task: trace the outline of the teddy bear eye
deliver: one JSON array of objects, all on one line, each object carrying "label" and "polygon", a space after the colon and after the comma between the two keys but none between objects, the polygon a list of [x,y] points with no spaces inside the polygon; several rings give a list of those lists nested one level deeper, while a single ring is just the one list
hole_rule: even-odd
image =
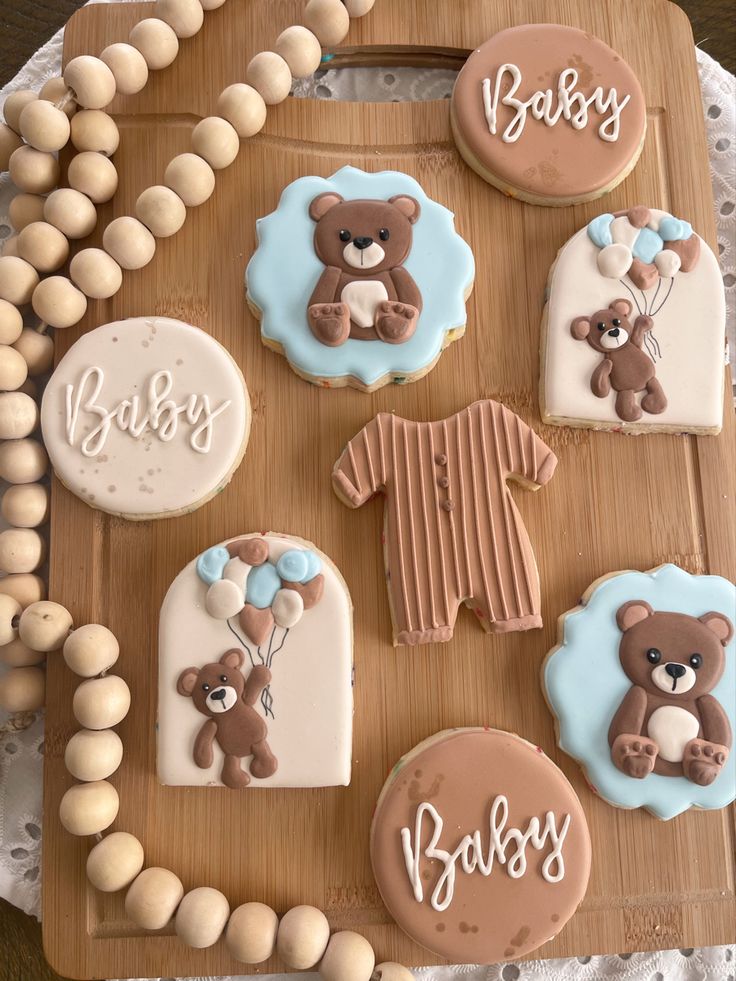
[{"label": "teddy bear eye", "polygon": [[607,326],[605,322],[598,322],[597,327],[598,330],[602,332],[602,331],[606,330]]},{"label": "teddy bear eye", "polygon": [[210,686],[207,684],[203,684],[202,686],[202,690],[206,692],[207,692],[210,690]]},{"label": "teddy bear eye", "polygon": [[228,679],[227,676],[223,675],[218,679],[223,683],[226,683]]},{"label": "teddy bear eye", "polygon": [[339,237],[341,241],[346,242],[350,241],[351,237],[351,232],[346,229],[341,229],[339,233]]},{"label": "teddy bear eye", "polygon": [[646,655],[649,662],[653,664],[658,664],[660,661],[662,656],[660,651],[655,648],[651,648],[647,650]]},{"label": "teddy bear eye", "polygon": [[379,231],[379,237],[381,241],[387,241],[390,236],[390,231],[386,228],[381,228]]},{"label": "teddy bear eye", "polygon": [[703,660],[702,656],[698,653],[694,653],[689,657],[689,662],[692,667],[697,670],[702,664]]},{"label": "teddy bear eye", "polygon": [[612,321],[613,326],[615,327],[619,327],[621,323],[620,319],[616,318],[615,317]]}]

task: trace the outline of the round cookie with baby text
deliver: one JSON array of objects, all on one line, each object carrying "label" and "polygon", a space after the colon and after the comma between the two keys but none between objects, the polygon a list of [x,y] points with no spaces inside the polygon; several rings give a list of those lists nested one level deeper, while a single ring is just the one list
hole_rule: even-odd
[{"label": "round cookie with baby text", "polygon": [[104,325],[82,336],[61,360],[45,390],[41,411],[42,434],[56,475],[72,492],[95,508],[133,520],[169,517],[196,509],[225,487],[241,460],[247,444],[251,419],[250,401],[242,373],[225,348],[198,327],[167,318],[140,317]]},{"label": "round cookie with baby text", "polygon": [[472,169],[503,192],[538,205],[566,206],[600,197],[610,191],[631,172],[642,150],[646,128],[646,102],[640,85],[630,66],[603,41],[580,29],[554,24],[527,24],[500,31],[472,53],[457,77],[451,101],[451,122],[458,150]]},{"label": "round cookie with baby text", "polygon": [[453,962],[486,964],[523,956],[555,936],[572,916],[586,893],[591,861],[591,844],[585,816],[576,794],[562,772],[538,748],[516,735],[488,728],[463,728],[441,732],[419,744],[394,767],[378,800],[371,831],[371,856],[375,877],[384,902],[397,923],[418,943]]}]

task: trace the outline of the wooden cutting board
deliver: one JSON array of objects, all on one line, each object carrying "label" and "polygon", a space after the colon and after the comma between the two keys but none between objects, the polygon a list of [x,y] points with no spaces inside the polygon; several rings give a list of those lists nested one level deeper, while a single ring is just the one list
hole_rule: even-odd
[{"label": "wooden cutting board", "polygon": [[[734,578],[734,423],[729,407],[720,437],[623,436],[540,426],[537,398],[539,324],[548,269],[560,244],[601,210],[601,202],[562,210],[535,208],[504,198],[467,169],[452,145],[447,101],[377,105],[290,100],[269,113],[265,129],[218,178],[216,192],[173,240],[159,241],[156,258],[146,269],[125,275],[123,289],[110,301],[92,303],[83,325],[57,335],[57,358],[85,330],[122,317],[156,314],[182,318],[211,332],[241,364],[254,402],[254,423],[248,455],[226,491],[190,517],[134,525],[94,512],[55,483],[52,503],[51,596],[71,608],[76,622],[106,622],[121,640],[119,670],[133,689],[133,709],[119,728],[127,754],[114,780],[123,802],[115,826],[135,833],[144,842],[147,862],[175,869],[187,889],[205,883],[222,889],[233,905],[262,900],[281,912],[300,902],[324,907],[334,928],[359,928],[381,958],[423,965],[437,959],[413,943],[391,922],[376,891],[369,863],[368,836],[373,805],[391,765],[417,742],[443,727],[484,724],[514,730],[542,746],[570,777],[587,811],[595,851],[588,897],[561,935],[538,951],[543,958],[732,942],[736,919],[734,811],[691,812],[664,824],[643,811],[617,811],[589,792],[577,764],[556,750],[552,720],[539,688],[539,665],[555,639],[556,620],[601,573],[669,562]],[[313,540],[337,562],[349,584],[355,607],[356,698],[353,781],[349,788],[244,792],[159,787],[155,767],[157,624],[161,600],[177,572],[202,549],[231,536],[269,527]],[[477,271],[465,338],[450,348],[426,380],[369,394],[315,389],[296,377],[283,359],[265,349],[245,301],[242,273],[255,244],[255,219],[273,210],[284,185],[305,174],[329,175],[343,165],[407,171],[435,198],[456,212],[458,230],[474,249]],[[379,410],[395,410],[405,418],[443,418],[481,396],[500,399],[535,427],[560,457],[559,473],[539,495],[513,492],[536,549],[542,576],[544,630],[502,637],[485,635],[468,612],[461,613],[453,643],[393,650],[379,540],[383,505],[378,501],[354,513],[339,503],[330,489],[330,470],[344,443]],[[603,201],[609,211],[645,202],[684,216],[715,247],[711,190],[692,35],[685,14],[664,0],[378,0],[372,13],[351,26],[345,61],[455,64],[491,34],[514,23],[556,21],[585,28],[609,43],[631,63],[647,95],[649,128],[644,153],[632,176]],[[44,856],[44,941],[49,960],[61,974],[85,978],[240,973],[222,943],[207,952],[189,950],[168,930],[150,937],[125,920],[122,896],[97,895],[85,882],[84,863],[90,844],[64,833],[56,817],[61,796],[72,781],[63,766],[63,748],[75,727],[70,709],[75,681],[59,657],[48,659]],[[123,140],[115,160],[122,180],[114,203],[102,209],[100,225],[130,210],[142,188],[160,182],[167,160],[188,148],[190,130],[227,84],[243,79],[247,60],[298,17],[302,0],[233,0],[211,14],[171,68],[155,74],[142,94],[113,103]],[[65,58],[99,51],[152,11],[149,4],[86,7],[72,19],[66,33]]]}]

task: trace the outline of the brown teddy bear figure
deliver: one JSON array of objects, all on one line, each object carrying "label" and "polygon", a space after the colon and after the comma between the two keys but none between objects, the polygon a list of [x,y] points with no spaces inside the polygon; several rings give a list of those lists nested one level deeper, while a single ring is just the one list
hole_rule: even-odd
[{"label": "brown teddy bear figure", "polygon": [[612,759],[617,768],[629,776],[640,779],[653,772],[666,776],[683,776],[700,786],[707,786],[716,779],[728,757],[732,741],[730,724],[722,705],[709,693],[721,678],[725,665],[725,648],[733,636],[733,625],[721,612],[709,612],[698,618],[676,612],[656,612],[644,600],[635,600],[622,605],[617,612],[617,623],[623,634],[619,650],[621,664],[632,684],[613,718],[608,736]]},{"label": "brown teddy bear figure", "polygon": [[253,707],[263,689],[271,682],[271,672],[263,664],[253,667],[246,681],[240,669],[244,661],[244,653],[238,649],[230,649],[216,662],[207,664],[201,668],[191,667],[184,670],[179,677],[176,688],[180,695],[192,697],[195,706],[207,719],[195,739],[193,757],[197,766],[204,769],[211,767],[213,762],[213,743],[215,739],[225,755],[221,778],[226,786],[235,789],[246,787],[250,782],[250,775],[241,768],[241,758],[252,756],[249,773],[259,779],[265,779],[277,771],[277,762],[266,741],[267,725]]},{"label": "brown teddy bear figure", "polygon": [[[628,318],[633,306],[627,299],[616,299],[607,309],[599,310],[590,317],[576,317],[571,324],[571,334],[577,340],[586,340],[593,349],[603,354],[591,377],[591,391],[599,398],[606,398],[612,389],[617,393],[615,406],[618,417],[627,423],[640,420],[643,410],[653,415],[663,412],[668,403],[661,385],[655,376],[655,365],[642,348],[644,335],[653,328],[653,319],[646,315],[638,315],[632,327]],[[640,406],[636,404],[635,393],[646,390]]]},{"label": "brown teddy bear figure", "polygon": [[412,196],[398,195],[387,200],[362,199],[346,201],[337,193],[327,192],[314,197],[308,212],[315,223],[314,244],[316,253],[325,266],[309,301],[308,322],[315,337],[328,347],[341,346],[349,337],[365,340],[380,340],[393,344],[404,343],[414,334],[422,305],[421,295],[415,282],[403,265],[412,247],[412,226],[420,216],[420,205]]}]

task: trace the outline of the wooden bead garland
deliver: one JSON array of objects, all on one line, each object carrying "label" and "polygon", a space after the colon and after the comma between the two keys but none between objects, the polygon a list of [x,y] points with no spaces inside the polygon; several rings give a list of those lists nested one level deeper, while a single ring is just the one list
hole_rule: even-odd
[{"label": "wooden bead garland", "polygon": [[18,256],[17,244],[18,240],[18,235],[11,235],[4,240],[0,249],[0,256]]},{"label": "wooden bead garland", "polygon": [[28,263],[18,257],[8,256],[0,258],[0,298],[16,306],[21,306],[29,302],[39,281],[38,272]]},{"label": "wooden bead garland", "polygon": [[138,839],[129,833],[116,831],[103,838],[89,853],[86,866],[87,877],[92,885],[101,892],[115,892],[128,886],[137,877],[144,865],[144,850]]},{"label": "wooden bead garland", "polygon": [[122,270],[119,264],[109,255],[101,249],[89,248],[77,253],[72,259],[69,269],[70,276],[75,285],[89,298],[104,299],[111,297],[120,289],[122,282]]},{"label": "wooden bead garland", "polygon": [[155,7],[155,15],[168,24],[180,39],[192,37],[201,29],[204,18],[204,12],[199,0],[156,0]]},{"label": "wooden bead garland", "polygon": [[160,185],[147,188],[136,200],[135,211],[138,218],[151,232],[156,238],[172,236],[182,227],[186,219],[186,207],[180,197],[172,190],[165,186]]},{"label": "wooden bead garland", "polygon": [[323,46],[330,47],[340,44],[348,32],[349,28],[349,16],[346,8],[342,0],[308,0],[304,13],[304,23],[318,38]]},{"label": "wooden bead garland", "polygon": [[24,193],[19,193],[12,198],[9,204],[9,217],[15,231],[19,232],[29,224],[43,219],[45,203],[47,199],[40,195]]},{"label": "wooden bead garland", "polygon": [[0,644],[4,646],[16,640],[18,636],[18,624],[21,613],[21,608],[19,603],[12,597],[5,595],[0,595]]},{"label": "wooden bead garland", "polygon": [[[36,440],[28,438],[24,438],[6,442],[0,445],[0,478],[12,484],[36,483],[46,472],[48,467],[48,458],[45,450],[41,443]],[[19,571],[34,571],[32,570],[15,570]]]},{"label": "wooden bead garland", "polygon": [[69,117],[62,110],[57,108],[51,103],[41,98],[30,102],[24,108],[19,119],[21,134],[28,144],[38,150],[48,152],[55,152],[61,150],[69,140],[70,134],[70,126]]},{"label": "wooden bead garland", "polygon": [[33,650],[47,652],[55,651],[61,648],[68,635],[72,625],[72,619],[70,613],[60,604],[48,600],[35,603],[22,612],[19,623],[19,635],[21,640]]},{"label": "wooden bead garland", "polygon": [[322,52],[320,41],[310,30],[301,26],[293,26],[288,28],[279,35],[274,46],[275,50],[286,62],[293,78],[304,78],[310,76],[318,69],[321,62]]},{"label": "wooden bead garland", "polygon": [[205,11],[210,11],[218,8],[224,5],[225,0],[200,0],[201,5]]},{"label": "wooden bead garland", "polygon": [[203,118],[194,128],[191,139],[193,151],[207,162],[213,170],[219,170],[228,167],[236,158],[240,147],[239,136],[233,126],[223,118],[216,116]]},{"label": "wooden bead garland", "polygon": [[68,87],[61,76],[56,76],[47,80],[39,91],[39,98],[54,103],[58,108],[62,109],[70,119],[74,116],[77,110],[77,105]]},{"label": "wooden bead garland", "polygon": [[175,918],[175,930],[180,939],[189,946],[198,949],[210,948],[218,941],[224,930],[230,914],[230,907],[227,899],[220,891],[210,887],[198,887],[185,894],[178,907]]},{"label": "wooden bead garland", "polygon": [[50,326],[62,329],[72,326],[80,320],[86,311],[87,301],[83,293],[79,290],[67,279],[61,276],[51,276],[41,281],[33,292],[32,299],[32,304],[34,311],[41,320]]},{"label": "wooden bead garland", "polygon": [[97,222],[97,211],[91,200],[84,194],[72,188],[59,188],[51,193],[44,201],[43,214],[44,219],[58,229],[69,239],[74,240],[84,238],[94,230]]},{"label": "wooden bead garland", "polygon": [[287,967],[304,970],[314,967],[321,959],[326,950],[330,935],[329,923],[323,912],[311,906],[298,906],[289,910],[282,918],[279,924],[277,939],[277,951],[282,961]]},{"label": "wooden bead garland", "polygon": [[123,757],[123,744],[117,733],[110,729],[100,730],[90,730],[82,729],[74,734],[67,744],[64,757],[65,765],[70,774],[80,781],[89,782],[106,779],[118,769]]},{"label": "wooden bead garland", "polygon": [[369,12],[373,7],[375,3],[375,0],[342,0],[350,18],[358,18],[363,16]]},{"label": "wooden bead garland", "polygon": [[70,131],[71,141],[76,150],[80,152],[90,151],[100,153],[105,156],[113,156],[119,145],[119,130],[113,118],[101,110],[95,110],[89,109],[78,112],[72,117]]},{"label": "wooden bead garland", "polygon": [[[98,834],[107,829],[115,820],[119,807],[119,798],[116,790],[109,782],[103,780],[91,782],[75,784],[66,791],[60,803],[59,814],[62,826],[73,835],[86,836]],[[15,669],[19,670],[41,670],[39,669]]]},{"label": "wooden bead garland", "polygon": [[182,883],[174,873],[164,868],[150,867],[140,872],[128,889],[125,900],[126,915],[140,928],[150,930],[158,930],[166,926],[172,918],[184,892]]},{"label": "wooden bead garland", "polygon": [[73,697],[73,712],[77,720],[84,728],[97,730],[111,728],[120,723],[128,713],[131,699],[129,688],[123,679],[115,675],[106,676],[83,681],[77,688]]},{"label": "wooden bead garland", "polygon": [[155,254],[156,246],[155,239],[149,230],[136,218],[125,216],[114,220],[108,225],[103,234],[103,245],[105,250],[123,269],[132,270],[141,268],[149,263]]},{"label": "wooden bead garland", "polygon": [[21,147],[23,142],[20,136],[16,133],[5,123],[0,123],[0,172],[7,171],[10,158],[14,151]]},{"label": "wooden bead garland", "polygon": [[213,170],[205,160],[192,153],[185,153],[174,157],[165,170],[164,179],[164,184],[176,193],[187,207],[196,207],[205,202],[211,195],[215,186],[215,176]]},{"label": "wooden bead garland", "polygon": [[375,963],[375,955],[369,942],[362,936],[351,931],[343,931],[332,935],[319,969],[320,975],[325,981],[370,981]]},{"label": "wooden bead garland", "polygon": [[144,88],[148,79],[148,67],[144,57],[137,48],[130,44],[118,42],[107,46],[100,55],[100,60],[104,62],[113,74],[117,92],[123,95],[136,94]]},{"label": "wooden bead garland", "polygon": [[267,105],[275,105],[285,100],[289,95],[292,79],[288,64],[279,54],[269,51],[262,51],[254,56],[249,63],[246,70],[246,76],[248,83],[260,93]]},{"label": "wooden bead garland", "polygon": [[16,391],[25,381],[28,374],[27,366],[22,356],[14,348],[6,346],[0,346],[0,388],[9,391]]},{"label": "wooden bead garland", "polygon": [[45,655],[41,652],[35,652],[31,650],[17,638],[7,644],[0,647],[0,662],[9,667],[16,667],[35,666],[41,663],[45,660]]},{"label": "wooden bead garland", "polygon": [[0,509],[5,520],[11,525],[18,528],[34,528],[44,523],[48,518],[49,504],[49,494],[46,486],[32,483],[13,486],[7,489],[3,495]]},{"label": "wooden bead garland", "polygon": [[412,973],[405,967],[395,962],[383,962],[375,967],[372,977],[372,981],[415,981]]},{"label": "wooden bead garland", "polygon": [[45,697],[45,674],[43,670],[36,666],[15,667],[0,677],[0,708],[9,713],[35,712],[42,707]]},{"label": "wooden bead garland", "polygon": [[19,234],[18,247],[19,256],[28,262],[40,273],[47,273],[58,270],[66,261],[69,253],[69,246],[68,241],[61,231],[49,223],[42,221],[29,223]]},{"label": "wooden bead garland", "polygon": [[15,598],[23,609],[35,602],[46,598],[46,586],[40,576],[32,574],[13,574],[0,578],[0,595],[7,595]]},{"label": "wooden bead garland", "polygon": [[20,116],[23,110],[30,102],[34,101],[39,97],[36,93],[29,89],[22,89],[12,93],[7,97],[3,107],[3,115],[6,123],[15,133],[20,134]]},{"label": "wooden bead garland", "polygon": [[54,351],[54,345],[51,336],[26,327],[12,347],[25,359],[29,376],[34,377],[48,373],[53,365]]},{"label": "wooden bead garland", "polygon": [[98,624],[90,624],[75,629],[68,637],[63,646],[63,656],[69,668],[76,674],[85,678],[91,678],[109,670],[119,657],[119,646],[116,638],[108,628]]},{"label": "wooden bead garland", "polygon": [[160,70],[169,66],[177,57],[179,46],[178,37],[169,24],[158,18],[147,18],[137,23],[131,30],[129,36],[130,43],[141,52],[150,70]]},{"label": "wooden bead garland", "polygon": [[[5,300],[0,300],[0,344],[11,345],[17,340],[21,333],[23,328],[23,320],[21,314],[14,305]],[[1,438],[13,438],[11,437],[0,437]]]},{"label": "wooden bead garland", "polygon": [[101,109],[108,105],[114,97],[116,92],[116,81],[112,71],[101,59],[88,55],[81,55],[72,59],[67,65],[63,75],[64,81],[73,94],[75,100],[80,107],[91,109]]},{"label": "wooden bead garland", "polygon": [[278,916],[268,905],[256,902],[250,902],[239,906],[231,915],[226,929],[225,941],[230,954],[239,962],[251,965],[262,963],[270,957],[274,950],[278,927]]},{"label": "wooden bead garland", "polygon": [[60,174],[59,164],[55,157],[49,153],[37,150],[27,145],[23,145],[10,156],[8,167],[11,180],[21,191],[38,194],[43,194],[47,193],[57,186]]},{"label": "wooden bead garland", "polygon": [[266,104],[259,92],[251,86],[243,83],[234,83],[223,90],[217,101],[217,112],[233,126],[240,138],[249,138],[261,130],[265,122],[267,114]]},{"label": "wooden bead garland", "polygon": [[89,151],[85,151],[74,157],[69,165],[67,175],[70,186],[85,195],[95,204],[105,203],[113,197],[118,185],[118,176],[114,164],[103,154]]}]

